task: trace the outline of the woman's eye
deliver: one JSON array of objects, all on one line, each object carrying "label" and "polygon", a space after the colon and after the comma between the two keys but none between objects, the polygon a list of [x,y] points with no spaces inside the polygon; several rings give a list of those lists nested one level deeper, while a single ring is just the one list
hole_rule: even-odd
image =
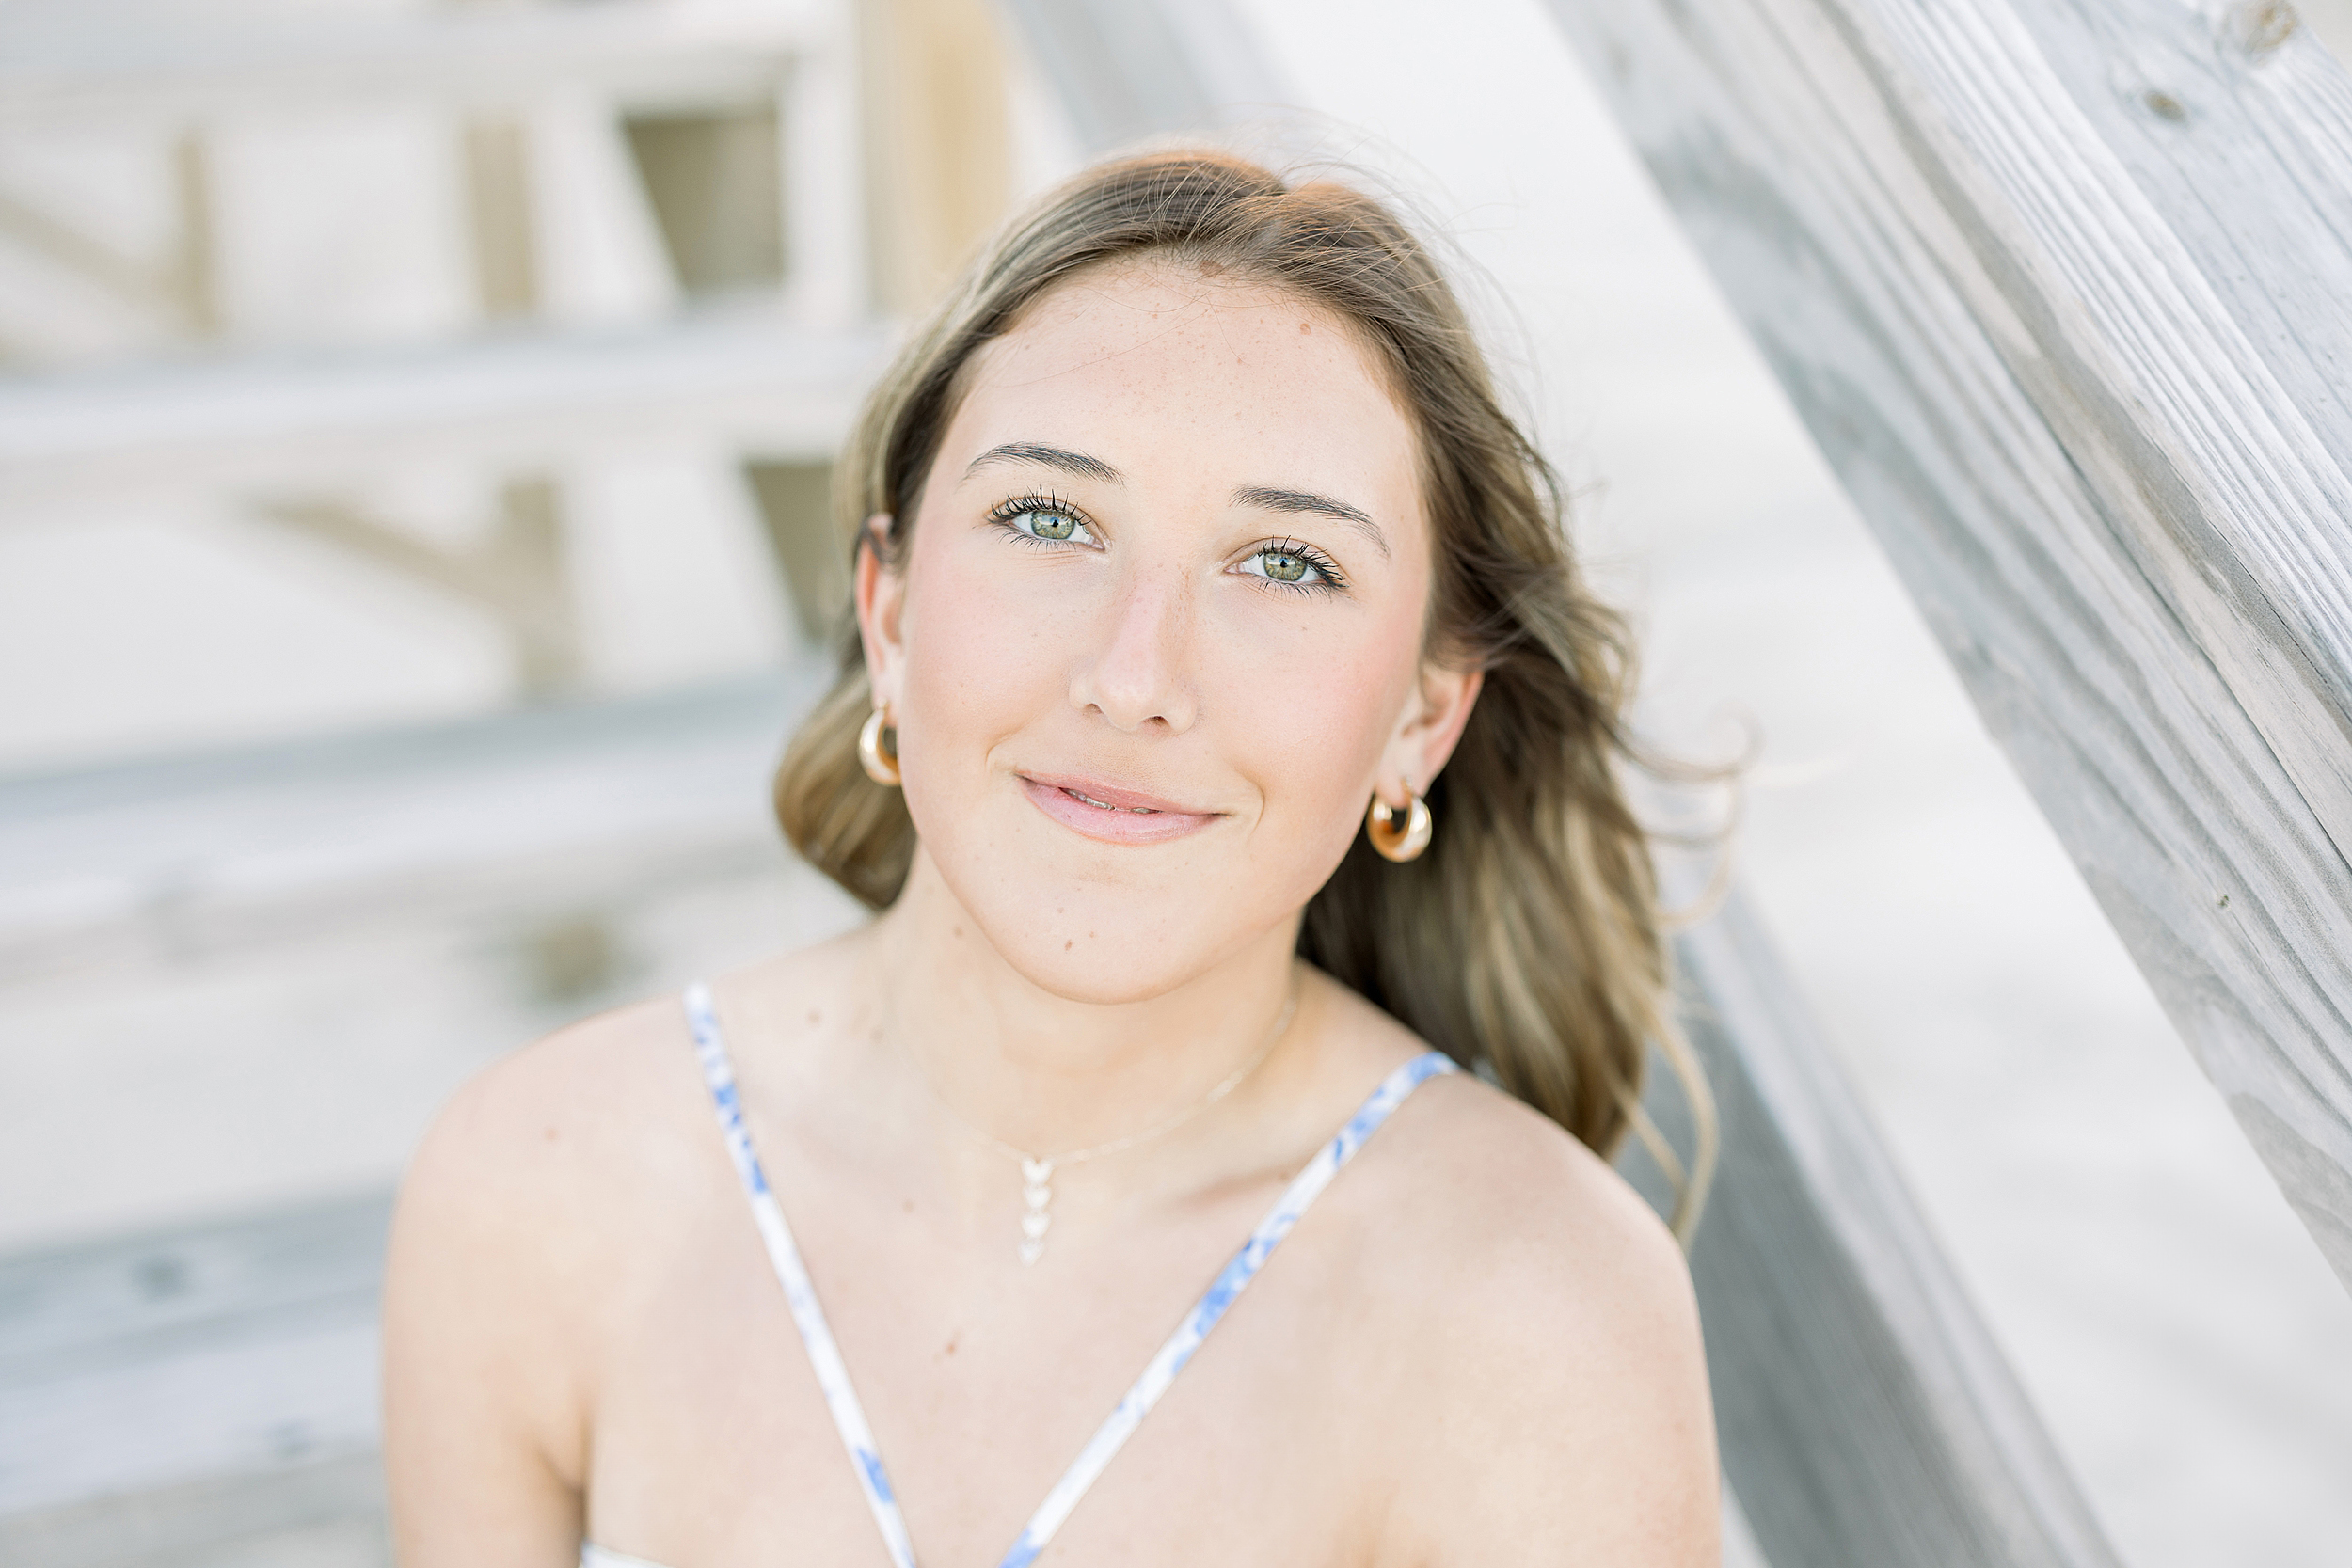
[{"label": "woman's eye", "polygon": [[1298,586],[1319,586],[1333,580],[1333,575],[1323,568],[1316,561],[1296,548],[1280,546],[1268,546],[1259,549],[1240,564],[1246,575],[1259,576],[1281,584]]},{"label": "woman's eye", "polygon": [[1091,539],[1084,524],[1068,513],[1047,509],[1029,509],[1015,514],[1009,519],[1017,531],[1044,542],[1086,542]]}]

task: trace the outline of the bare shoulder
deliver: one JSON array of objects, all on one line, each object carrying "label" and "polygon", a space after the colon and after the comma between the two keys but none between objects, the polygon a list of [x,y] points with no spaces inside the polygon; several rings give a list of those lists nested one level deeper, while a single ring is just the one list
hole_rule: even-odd
[{"label": "bare shoulder", "polygon": [[1415,1239],[1445,1278],[1477,1285],[1478,1311],[1466,1319],[1450,1304],[1466,1349],[1486,1342],[1508,1352],[1523,1336],[1549,1345],[1566,1329],[1608,1330],[1614,1336],[1645,1329],[1695,1340],[1695,1318],[1684,1253],[1655,1212],[1608,1164],[1542,1114],[1472,1076],[1460,1073],[1429,1085],[1424,1112],[1399,1141],[1397,1165],[1410,1167]]},{"label": "bare shoulder", "polygon": [[631,1271],[616,1265],[626,1250],[661,1233],[645,1211],[693,1169],[682,1129],[697,1085],[675,1003],[625,1007],[554,1033],[480,1073],[447,1102],[410,1164],[395,1215],[384,1296],[385,1452],[399,1557],[453,1563],[558,1562],[576,1550],[598,1354]]},{"label": "bare shoulder", "polygon": [[[389,1284],[393,1304],[447,1297],[521,1309],[538,1325],[569,1318],[593,1333],[589,1313],[626,1314],[631,1288],[657,1275],[662,1252],[691,1241],[678,1214],[735,1211],[712,1198],[735,1186],[681,1001],[671,993],[613,1010],[556,1031],[482,1071],[448,1101],[426,1134],[405,1177],[394,1228]],[[767,1002],[822,991],[838,962],[831,943],[773,958],[715,984],[722,1015],[755,996]],[[586,1346],[557,1347],[580,1361]]]},{"label": "bare shoulder", "polygon": [[401,1225],[423,1224],[493,1234],[524,1231],[550,1243],[579,1218],[606,1212],[609,1202],[643,1186],[649,1166],[660,1164],[664,1128],[691,1107],[699,1085],[676,1002],[666,999],[635,1004],[560,1029],[487,1068],[460,1088],[439,1112],[414,1157],[403,1185]]},{"label": "bare shoulder", "polygon": [[[1652,1209],[1606,1162],[1538,1111],[1469,1073],[1454,1073],[1425,1083],[1382,1137],[1384,1156],[1364,1162],[1361,1196],[1399,1251],[1398,1283],[1408,1301],[1415,1282],[1430,1290],[1459,1329],[1501,1336],[1531,1323],[1545,1341],[1555,1338],[1566,1311],[1597,1325],[1618,1314],[1677,1329],[1695,1324],[1688,1273],[1681,1248]],[[1427,1048],[1395,1021],[1346,992],[1350,1029],[1379,1035],[1385,1059],[1404,1061]],[[1456,1283],[1475,1279],[1481,1287],[1476,1313],[1464,1318]]]},{"label": "bare shoulder", "polygon": [[1383,1424],[1403,1446],[1386,1466],[1399,1479],[1389,1534],[1397,1560],[1420,1563],[1585,1560],[1661,1568],[1715,1561],[1718,1483],[1711,1415],[1695,1303],[1682,1250],[1655,1212],[1604,1161],[1538,1112],[1465,1073],[1430,1081],[1396,1117],[1383,1159],[1366,1161],[1357,1210],[1384,1239],[1365,1260],[1379,1280],[1378,1351],[1408,1371],[1394,1387]]}]

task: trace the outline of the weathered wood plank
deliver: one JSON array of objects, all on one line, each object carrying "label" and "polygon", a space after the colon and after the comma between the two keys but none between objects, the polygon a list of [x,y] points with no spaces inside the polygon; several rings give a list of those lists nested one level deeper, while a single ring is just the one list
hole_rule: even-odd
[{"label": "weathered wood plank", "polygon": [[381,1457],[372,1449],[366,1452],[180,1484],[130,1496],[109,1497],[0,1518],[0,1560],[13,1568],[254,1568],[260,1564],[300,1564],[300,1568],[392,1568]]},{"label": "weathered wood plank", "polygon": [[684,883],[783,863],[763,783],[791,724],[824,688],[825,662],[816,657],[759,677],[682,693],[537,710],[428,728],[301,741],[217,754],[0,782],[0,978],[140,962],[165,953],[183,959],[343,925],[370,928],[403,922],[503,922],[607,906]]},{"label": "weathered wood plank", "polygon": [[372,1453],[376,1444],[376,1318],[389,1198],[371,1195],[294,1211],[0,1259],[0,1539],[89,1535],[91,1527],[62,1512],[99,1499],[241,1477],[263,1477]]},{"label": "weathered wood plank", "polygon": [[250,1221],[242,1219],[0,1257],[0,1387],[22,1387],[132,1361],[155,1359],[214,1341],[252,1338],[280,1320],[373,1317],[380,1278],[389,1200],[377,1193]]},{"label": "weathered wood plank", "polygon": [[798,52],[836,42],[841,8],[813,0],[750,6],[691,3],[683,5],[444,8],[326,12],[148,8],[129,26],[119,11],[75,6],[23,7],[0,11],[0,123],[178,125],[194,117],[244,111],[262,102],[277,109],[400,100],[504,106],[543,94],[590,88],[644,106],[771,97]]},{"label": "weathered wood plank", "polygon": [[[2000,1563],[2011,1568],[2099,1568],[2116,1560],[2028,1402],[1946,1260],[1755,919],[1736,896],[1716,916],[1677,939],[1686,1023],[1717,1101],[1723,1147],[1716,1184],[1692,1251],[1725,1471],[1767,1560],[1808,1568],[1946,1568],[1954,1563]],[[1667,1135],[1687,1148],[1690,1120],[1670,1074],[1655,1074],[1646,1103]],[[1662,1203],[1664,1186],[1633,1146],[1628,1169]]]},{"label": "weathered wood plank", "polygon": [[2340,68],[2290,28],[2248,32],[2267,10],[2201,12],[2157,0],[2010,7],[2004,0],[1551,1],[1654,176],[1890,556],[1978,704],[2191,1048],[2339,1274],[2352,1283],[2352,420],[2337,388],[2352,355],[2352,101]]},{"label": "weathered wood plank", "polygon": [[0,377],[0,506],[26,516],[33,506],[143,492],[183,496],[194,489],[277,493],[392,471],[421,459],[472,462],[519,472],[601,449],[685,441],[783,459],[829,458],[845,433],[857,389],[879,367],[884,342],[878,329],[794,329],[768,310],[713,311],[634,331],[524,334],[427,348],[326,355],[271,354],[114,370]]}]

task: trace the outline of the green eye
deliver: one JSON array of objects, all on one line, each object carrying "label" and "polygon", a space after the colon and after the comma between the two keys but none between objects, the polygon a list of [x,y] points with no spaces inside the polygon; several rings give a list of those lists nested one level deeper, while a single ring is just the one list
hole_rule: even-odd
[{"label": "green eye", "polygon": [[1075,509],[1054,496],[1041,491],[1008,499],[990,510],[986,520],[1003,532],[1002,537],[1045,545],[1068,545],[1084,549],[1100,550],[1104,543],[1095,528]]},{"label": "green eye", "polygon": [[1310,547],[1292,540],[1261,544],[1242,564],[1242,572],[1287,586],[1311,589],[1337,587],[1341,580],[1335,570],[1312,553]]}]

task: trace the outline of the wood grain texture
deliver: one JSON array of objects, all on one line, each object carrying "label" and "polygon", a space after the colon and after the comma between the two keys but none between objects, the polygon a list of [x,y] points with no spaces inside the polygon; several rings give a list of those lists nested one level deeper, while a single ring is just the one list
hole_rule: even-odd
[{"label": "wood grain texture", "polygon": [[[2018,1384],[1944,1258],[1754,918],[1736,896],[1718,915],[1677,939],[1686,1023],[1720,1106],[1723,1164],[1692,1252],[1725,1471],[1767,1560],[1810,1568],[1939,1568],[1963,1561],[2022,1568],[2100,1568],[2116,1560]],[[1688,1117],[1669,1073],[1656,1074],[1646,1102],[1667,1135],[1688,1148]],[[1637,1153],[1628,1153],[1629,1172],[1660,1200],[1664,1183]]]},{"label": "wood grain texture", "polygon": [[638,106],[753,99],[771,94],[803,51],[829,46],[839,21],[834,6],[806,0],[742,6],[688,2],[658,7],[471,8],[361,11],[149,9],[127,26],[121,13],[83,7],[0,8],[0,124],[170,125],[241,113],[259,102],[278,107],[394,101],[508,107],[551,91],[596,90]]},{"label": "wood grain texture", "polygon": [[764,309],[710,309],[654,327],[610,331],[532,332],[453,344],[351,353],[273,353],[81,372],[0,375],[0,519],[37,516],[63,503],[113,504],[136,495],[286,494],[397,471],[421,461],[474,463],[504,471],[531,471],[588,453],[691,442],[780,459],[830,458],[847,429],[857,390],[880,369],[886,343],[878,328],[792,328]]},{"label": "wood grain texture", "polygon": [[123,1497],[107,1497],[27,1513],[0,1516],[0,1560],[13,1568],[258,1568],[270,1564],[299,1564],[301,1568],[392,1568],[383,1468],[378,1453],[370,1451],[192,1482]]},{"label": "wood grain texture", "polygon": [[0,1544],[13,1541],[6,1560],[24,1561],[33,1540],[87,1536],[90,1528],[69,1511],[92,1499],[245,1477],[268,1477],[373,1453],[377,1439],[376,1319],[389,1198],[372,1195],[283,1212],[0,1259]]},{"label": "wood grain texture", "polygon": [[56,973],[112,973],[168,957],[185,962],[340,927],[372,931],[429,923],[473,931],[644,899],[670,888],[786,863],[770,812],[766,781],[782,740],[829,681],[826,662],[814,657],[755,679],[642,698],[563,706],[419,729],[298,741],[199,757],[128,765],[0,783],[0,983]]},{"label": "wood grain texture", "polygon": [[2341,390],[2352,338],[2352,84],[2276,7],[2198,11],[2163,0],[2084,0],[2012,8],[2003,0],[1551,0],[1661,188],[1772,367],[2162,1003],[2340,1275],[2352,1283],[2352,420]]}]

